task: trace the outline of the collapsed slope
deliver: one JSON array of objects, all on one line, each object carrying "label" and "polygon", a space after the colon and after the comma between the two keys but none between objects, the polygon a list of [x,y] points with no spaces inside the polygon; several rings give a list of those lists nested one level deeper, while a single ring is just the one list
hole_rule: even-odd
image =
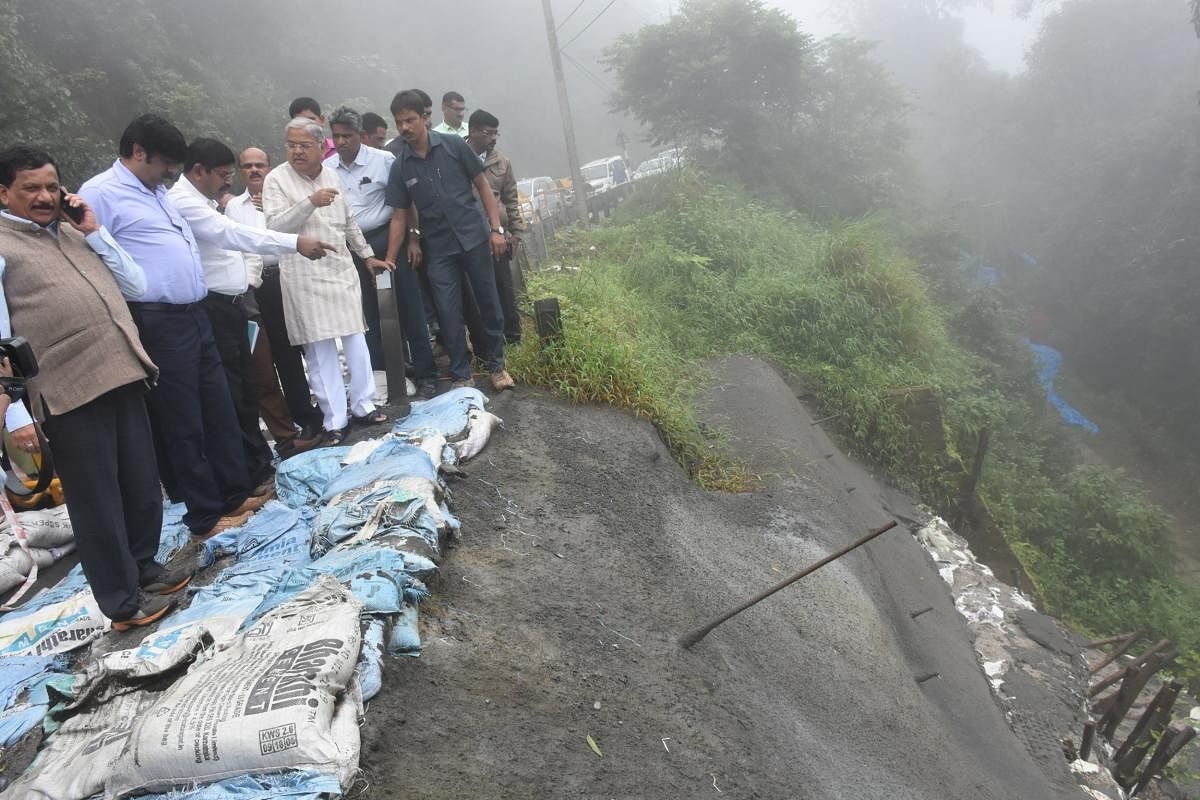
[{"label": "collapsed slope", "polygon": [[[493,408],[509,429],[453,489],[464,536],[444,565],[441,586],[425,610],[422,657],[388,667],[396,682],[373,702],[363,735],[369,797],[700,797],[937,799],[1079,797],[1073,785],[1047,779],[1005,723],[972,653],[970,637],[944,585],[919,545],[901,528],[720,627],[689,652],[679,648],[676,638],[718,612],[891,518],[906,519],[906,501],[846,466],[778,376],[761,362],[741,358],[725,365],[708,400],[707,419],[730,432],[730,445],[764,475],[764,491],[737,496],[703,492],[687,478],[650,426],[609,408],[571,407],[525,387],[496,399]],[[913,620],[911,612],[929,606],[935,609]]]}]

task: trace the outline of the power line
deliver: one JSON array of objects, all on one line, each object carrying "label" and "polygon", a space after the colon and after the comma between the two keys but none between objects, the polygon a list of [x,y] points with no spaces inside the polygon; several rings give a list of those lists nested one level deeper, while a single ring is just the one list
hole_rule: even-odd
[{"label": "power line", "polygon": [[615,90],[602,79],[597,76],[569,54],[564,52],[562,55],[578,69],[585,76],[590,79],[593,84],[607,92],[614,92]]},{"label": "power line", "polygon": [[587,0],[581,0],[574,8],[556,27],[556,31],[561,29],[578,10],[585,4]]},{"label": "power line", "polygon": [[616,0],[610,0],[606,6],[586,25],[574,36],[563,45],[561,46],[560,50],[567,47],[581,36],[585,32],[597,21],[615,4]]}]

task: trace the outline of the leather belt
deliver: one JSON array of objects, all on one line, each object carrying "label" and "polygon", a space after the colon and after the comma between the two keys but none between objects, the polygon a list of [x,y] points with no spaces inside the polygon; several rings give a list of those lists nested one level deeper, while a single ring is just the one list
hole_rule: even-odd
[{"label": "leather belt", "polygon": [[200,306],[198,302],[183,304],[176,304],[156,302],[143,302],[129,301],[128,305],[131,309],[139,311],[164,312],[176,313],[189,311]]},{"label": "leather belt", "polygon": [[231,295],[214,292],[209,292],[206,299],[212,301],[218,301],[230,304],[236,306],[242,303],[245,293],[235,295]]}]

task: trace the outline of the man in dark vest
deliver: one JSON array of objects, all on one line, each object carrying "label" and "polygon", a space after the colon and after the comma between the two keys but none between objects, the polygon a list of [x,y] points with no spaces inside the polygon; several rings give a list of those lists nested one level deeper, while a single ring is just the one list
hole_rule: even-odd
[{"label": "man in dark vest", "polygon": [[102,227],[81,197],[65,195],[78,221],[65,216],[56,166],[48,153],[18,145],[0,153],[0,225],[0,335],[19,334],[28,340],[39,362],[39,373],[28,381],[29,410],[41,422],[53,449],[82,566],[98,605],[118,631],[148,624],[162,617],[172,605],[169,595],[183,588],[191,579],[190,573],[170,571],[154,561],[159,546],[163,503],[144,394],[159,372],[143,349],[122,293],[138,296],[146,285],[145,273]]}]

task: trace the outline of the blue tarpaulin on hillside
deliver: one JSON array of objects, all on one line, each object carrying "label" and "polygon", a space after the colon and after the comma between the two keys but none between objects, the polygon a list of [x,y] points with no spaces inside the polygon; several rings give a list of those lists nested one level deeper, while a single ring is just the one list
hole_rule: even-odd
[{"label": "blue tarpaulin on hillside", "polygon": [[1063,358],[1060,352],[1049,346],[1039,344],[1026,340],[1026,344],[1034,354],[1039,366],[1039,381],[1046,391],[1048,400],[1059,412],[1064,424],[1081,427],[1093,433],[1099,432],[1099,427],[1072,406],[1055,391],[1054,380],[1062,363]]}]

